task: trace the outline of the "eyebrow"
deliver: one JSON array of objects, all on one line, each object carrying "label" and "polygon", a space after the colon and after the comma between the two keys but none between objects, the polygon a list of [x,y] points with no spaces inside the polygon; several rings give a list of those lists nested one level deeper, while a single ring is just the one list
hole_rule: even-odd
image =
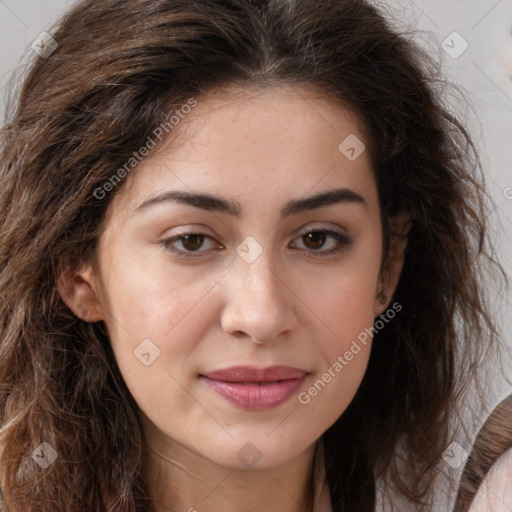
[{"label": "eyebrow", "polygon": [[[199,208],[204,210],[225,213],[237,217],[241,217],[242,209],[240,203],[223,198],[204,193],[195,193],[184,191],[169,191],[155,197],[148,199],[136,208],[135,212],[140,212],[146,210],[152,206],[167,202],[175,202]],[[281,218],[287,217],[293,215],[306,211],[318,209],[327,206],[337,204],[359,204],[366,206],[367,204],[364,198],[353,190],[345,188],[331,190],[304,198],[289,201],[281,210]]]}]

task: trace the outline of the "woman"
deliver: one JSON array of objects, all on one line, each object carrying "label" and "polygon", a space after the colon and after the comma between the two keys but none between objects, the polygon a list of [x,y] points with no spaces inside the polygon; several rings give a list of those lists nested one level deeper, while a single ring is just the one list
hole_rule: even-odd
[{"label": "woman", "polygon": [[429,510],[435,493],[437,465],[452,440],[448,426],[457,419],[458,401],[485,357],[497,347],[498,335],[479,281],[487,264],[499,274],[486,234],[486,200],[474,147],[462,124],[441,105],[428,57],[390,26],[376,9],[362,0],[292,1],[90,0],[77,3],[42,42],[38,58],[25,80],[13,118],[3,131],[1,169],[1,290],[1,484],[5,510],[160,511],[194,510],[371,511],[378,505],[390,511],[393,496],[406,501],[408,509]]}]

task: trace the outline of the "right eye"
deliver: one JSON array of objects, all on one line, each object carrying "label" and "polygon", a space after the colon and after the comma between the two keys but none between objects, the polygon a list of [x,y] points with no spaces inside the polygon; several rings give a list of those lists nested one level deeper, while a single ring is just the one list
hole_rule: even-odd
[{"label": "right eye", "polygon": [[[207,252],[205,250],[201,251],[199,249],[204,246],[204,241],[207,239],[213,241],[214,239],[206,233],[196,232],[189,232],[187,233],[183,233],[161,241],[160,243],[165,247],[165,249],[180,257],[188,258],[189,257],[196,257],[201,253]],[[176,248],[176,244],[181,244],[181,248]]]}]

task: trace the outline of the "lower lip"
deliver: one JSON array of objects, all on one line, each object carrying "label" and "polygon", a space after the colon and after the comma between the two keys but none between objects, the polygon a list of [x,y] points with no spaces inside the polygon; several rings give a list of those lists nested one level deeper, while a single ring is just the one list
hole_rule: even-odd
[{"label": "lower lip", "polygon": [[274,408],[288,400],[300,387],[306,378],[306,374],[303,377],[275,382],[258,384],[250,383],[241,383],[213,380],[201,375],[201,378],[209,387],[218,393],[230,402],[242,408],[249,410],[264,410]]}]

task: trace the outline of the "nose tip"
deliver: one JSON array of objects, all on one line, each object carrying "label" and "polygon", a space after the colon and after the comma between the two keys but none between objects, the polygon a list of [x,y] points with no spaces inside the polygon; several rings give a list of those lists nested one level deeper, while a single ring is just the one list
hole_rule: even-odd
[{"label": "nose tip", "polygon": [[267,260],[261,256],[250,264],[244,261],[239,261],[240,265],[229,277],[229,283],[227,289],[226,304],[222,316],[222,327],[228,334],[239,337],[246,336],[258,344],[264,344],[282,337],[285,333],[293,330],[297,322],[292,293],[286,283],[284,277],[270,267]]}]

